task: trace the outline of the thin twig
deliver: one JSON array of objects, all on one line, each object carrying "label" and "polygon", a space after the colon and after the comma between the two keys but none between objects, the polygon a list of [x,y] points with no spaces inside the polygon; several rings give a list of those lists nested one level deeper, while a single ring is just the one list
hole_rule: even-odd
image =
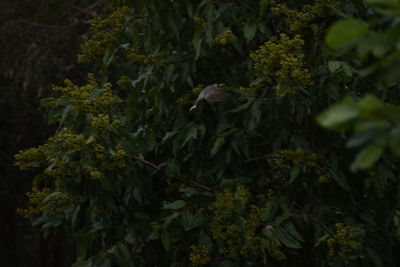
[{"label": "thin twig", "polygon": [[193,181],[187,181],[179,180],[183,183],[190,186],[200,188],[208,191],[212,191],[212,188],[206,186]]},{"label": "thin twig", "polygon": [[75,22],[68,25],[63,26],[55,25],[44,24],[36,22],[29,21],[24,19],[19,19],[18,21],[22,23],[31,25],[37,27],[48,28],[56,30],[65,30],[65,29],[73,27],[79,23],[77,22]]},{"label": "thin twig", "polygon": [[146,160],[140,158],[136,156],[132,157],[137,161],[138,161],[155,169],[160,170],[160,167],[159,167],[152,163]]},{"label": "thin twig", "polygon": [[273,156],[272,154],[268,154],[266,155],[261,157],[253,158],[247,160],[241,161],[244,162],[248,162],[260,160],[264,159],[273,158],[282,158],[279,156]]}]

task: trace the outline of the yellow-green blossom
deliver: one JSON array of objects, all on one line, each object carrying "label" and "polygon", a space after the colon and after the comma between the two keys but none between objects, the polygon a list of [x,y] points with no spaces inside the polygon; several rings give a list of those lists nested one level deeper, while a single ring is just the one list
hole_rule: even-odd
[{"label": "yellow-green blossom", "polygon": [[192,245],[191,247],[192,251],[190,254],[189,258],[192,264],[192,266],[205,265],[209,263],[210,263],[210,252],[209,248],[204,245],[200,244],[201,245]]},{"label": "yellow-green blossom", "polygon": [[212,43],[214,45],[226,45],[231,43],[237,39],[237,38],[230,29],[227,29],[221,34],[216,35],[213,40]]},{"label": "yellow-green blossom", "polygon": [[93,61],[98,61],[102,60],[106,52],[107,48],[117,45],[119,37],[123,35],[128,18],[130,10],[128,7],[120,7],[107,18],[102,18],[95,14],[89,22],[91,33],[90,35],[84,35],[84,41],[81,47],[82,52],[78,56],[78,61],[84,63],[89,63]]},{"label": "yellow-green blossom", "polygon": [[91,118],[90,123],[90,124],[94,129],[106,131],[111,131],[121,126],[121,121],[117,119],[111,119],[109,115],[107,114],[98,114],[98,115]]},{"label": "yellow-green blossom", "polygon": [[40,190],[33,187],[32,192],[25,193],[29,199],[31,206],[26,209],[19,209],[17,210],[19,214],[26,218],[32,219],[42,212],[47,211],[57,212],[61,212],[65,210],[71,203],[69,196],[65,193],[57,191],[54,191],[46,187]]},{"label": "yellow-green blossom", "polygon": [[329,7],[339,4],[337,0],[318,0],[311,4],[302,5],[301,9],[290,8],[287,4],[279,4],[271,8],[271,12],[276,15],[280,16],[284,16],[285,27],[289,32],[297,34],[302,34],[305,29],[309,28],[315,32],[319,29],[316,19],[326,16],[327,11]]},{"label": "yellow-green blossom", "polygon": [[158,52],[154,52],[148,53],[140,52],[138,47],[134,46],[126,49],[128,59],[132,60],[133,62],[140,63],[146,65],[151,65],[155,64],[156,65],[165,66],[166,62],[161,56]]},{"label": "yellow-green blossom", "polygon": [[277,38],[273,37],[270,41],[266,42],[256,50],[250,54],[250,56],[254,62],[254,68],[257,75],[266,79],[266,82],[272,84],[284,84],[287,88],[288,92],[295,92],[301,87],[306,87],[313,84],[309,71],[306,69],[304,59],[304,54],[302,50],[304,42],[299,35],[295,35],[293,38],[289,38],[286,34],[282,34]]},{"label": "yellow-green blossom", "polygon": [[206,21],[201,18],[196,16],[193,20],[195,24],[200,26],[202,27],[206,27],[208,24]]},{"label": "yellow-green blossom", "polygon": [[126,87],[131,84],[132,79],[131,78],[130,76],[126,75],[122,75],[117,82],[118,86],[120,86],[122,88]]},{"label": "yellow-green blossom", "polygon": [[86,171],[88,172],[86,173],[89,173],[91,179],[96,180],[100,180],[104,178],[104,174],[101,171],[94,167],[88,167]]},{"label": "yellow-green blossom", "polygon": [[56,86],[53,87],[53,90],[61,93],[60,99],[66,99],[72,106],[72,110],[74,111],[99,113],[103,113],[110,106],[118,102],[120,100],[115,96],[113,96],[111,91],[112,85],[109,83],[99,84],[95,79],[94,75],[89,73],[88,76],[88,84],[81,86],[77,86],[67,79],[64,81],[65,85],[64,87]]},{"label": "yellow-green blossom", "polygon": [[268,219],[268,216],[265,208],[254,205],[248,205],[250,194],[247,188],[242,185],[237,185],[235,190],[226,189],[220,193],[216,201],[213,205],[214,210],[212,220],[210,224],[210,230],[212,234],[212,238],[217,241],[219,246],[218,253],[225,258],[235,258],[239,254],[249,256],[260,256],[266,249],[275,259],[282,260],[286,258],[281,250],[280,245],[274,240],[259,234]]},{"label": "yellow-green blossom", "polygon": [[346,262],[348,262],[350,256],[360,245],[353,235],[351,228],[343,223],[336,223],[335,225],[336,231],[334,235],[329,237],[326,241],[328,249],[328,256],[338,255]]}]

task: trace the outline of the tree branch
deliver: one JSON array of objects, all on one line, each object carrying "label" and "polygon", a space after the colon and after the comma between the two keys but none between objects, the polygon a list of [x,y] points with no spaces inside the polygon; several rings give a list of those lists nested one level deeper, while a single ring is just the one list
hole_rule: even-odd
[{"label": "tree branch", "polygon": [[160,170],[160,168],[154,164],[146,160],[140,158],[136,156],[134,156],[133,159],[135,159],[135,160],[140,162],[155,169]]}]

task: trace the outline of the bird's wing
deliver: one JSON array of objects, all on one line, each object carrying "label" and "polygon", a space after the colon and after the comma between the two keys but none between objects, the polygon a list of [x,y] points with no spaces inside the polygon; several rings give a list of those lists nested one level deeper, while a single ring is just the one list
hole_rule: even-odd
[{"label": "bird's wing", "polygon": [[227,93],[220,91],[216,91],[218,92],[214,92],[206,96],[205,99],[210,102],[223,102],[229,99],[230,97],[231,96]]}]

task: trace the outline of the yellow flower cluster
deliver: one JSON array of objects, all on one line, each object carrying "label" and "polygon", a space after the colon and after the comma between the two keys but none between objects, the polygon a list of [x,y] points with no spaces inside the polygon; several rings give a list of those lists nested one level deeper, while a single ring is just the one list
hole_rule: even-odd
[{"label": "yellow flower cluster", "polygon": [[48,175],[57,178],[64,178],[73,175],[75,170],[79,167],[79,162],[75,161],[73,161],[65,162],[58,158],[54,158],[56,159],[52,161],[51,165],[47,168],[46,168],[44,172]]},{"label": "yellow flower cluster", "polygon": [[243,95],[252,95],[256,93],[256,89],[253,87],[240,87],[239,90]]},{"label": "yellow flower cluster", "polygon": [[[39,167],[49,158],[54,158],[50,165],[45,171],[46,174],[53,176],[63,176],[68,175],[68,169],[74,169],[76,166],[74,161],[65,162],[57,158],[57,151],[71,151],[73,150],[78,151],[84,149],[86,146],[86,139],[80,134],[73,133],[71,129],[65,128],[49,138],[47,143],[38,147],[20,151],[19,153],[15,155],[15,165],[19,167],[22,170],[30,170]],[[61,156],[65,156],[63,152]]]},{"label": "yellow flower cluster", "polygon": [[213,40],[212,43],[212,45],[219,46],[217,45],[221,45],[223,46],[231,43],[237,39],[237,38],[230,29],[227,29],[221,34],[216,35]]},{"label": "yellow flower cluster", "polygon": [[105,148],[103,145],[96,143],[94,143],[93,148],[95,152],[95,155],[97,159],[103,159],[105,155],[104,156]]},{"label": "yellow flower cluster", "polygon": [[62,94],[59,98],[69,100],[67,101],[73,105],[72,110],[75,111],[100,113],[104,111],[107,107],[120,101],[116,96],[113,96],[111,90],[112,86],[109,82],[102,85],[98,84],[93,74],[88,74],[88,84],[80,87],[74,84],[70,80],[66,79],[64,82],[66,87],[53,86],[53,90]]},{"label": "yellow flower cluster", "polygon": [[126,75],[122,75],[117,82],[118,86],[122,88],[128,87],[131,83],[132,80],[130,76]]},{"label": "yellow flower cluster", "polygon": [[[276,153],[276,158],[273,159],[276,165],[282,166],[288,162],[294,164],[298,164],[305,161],[307,157],[305,153],[302,149],[298,148],[295,150],[281,150]],[[310,159],[315,161],[315,157],[312,153]]]},{"label": "yellow flower cluster", "polygon": [[24,150],[22,150],[17,154],[15,156],[15,166],[19,167],[22,170],[31,170],[40,166],[40,162],[41,163],[46,160],[46,157],[48,153],[48,149],[46,145],[40,145],[40,146]]},{"label": "yellow flower cluster", "polygon": [[300,87],[305,87],[313,84],[309,71],[305,68],[304,57],[302,50],[304,43],[303,39],[301,39],[299,35],[295,35],[293,38],[289,38],[286,34],[281,34],[279,38],[272,37],[270,41],[266,42],[255,51],[249,54],[254,62],[254,68],[257,75],[265,78],[267,82],[272,84],[275,83],[284,84],[287,88],[287,92],[295,92]]},{"label": "yellow flower cluster", "polygon": [[190,254],[189,258],[193,266],[204,265],[210,263],[210,252],[209,248],[204,245],[200,244],[201,245],[192,245],[191,247],[192,251]]},{"label": "yellow flower cluster", "polygon": [[141,52],[140,53],[138,48],[136,47],[132,47],[126,49],[128,59],[132,60],[133,62],[140,63],[145,65],[149,65],[153,64],[163,66],[167,65],[166,64],[165,60],[160,56],[159,52],[154,52],[147,54]]},{"label": "yellow flower cluster", "polygon": [[193,102],[192,101],[192,100],[189,99],[189,97],[185,96],[178,98],[176,101],[177,104],[183,105],[187,105]]},{"label": "yellow flower cluster", "polygon": [[193,88],[192,87],[191,95],[186,95],[181,97],[177,99],[176,103],[182,105],[187,105],[193,103],[194,99],[193,98],[198,96],[203,89],[204,89],[205,85],[204,84],[200,84]]},{"label": "yellow flower cluster", "polygon": [[198,96],[203,89],[204,89],[205,85],[203,84],[199,84],[199,85],[193,88],[192,90],[192,94],[196,96]]},{"label": "yellow flower cluster", "polygon": [[327,239],[328,254],[329,256],[338,255],[345,261],[348,262],[348,256],[352,254],[355,249],[359,247],[359,243],[354,239],[350,230],[350,227],[342,223],[335,223],[336,233],[332,236]]},{"label": "yellow flower cluster", "polygon": [[245,241],[246,239],[245,245],[241,250],[241,254],[248,255],[256,255],[264,250],[267,246],[266,239],[261,237],[261,236],[255,233],[260,223],[261,222],[266,221],[265,209],[261,210],[255,205],[251,205],[250,210],[249,217],[247,223],[247,229],[245,233]]},{"label": "yellow flower cluster", "polygon": [[195,24],[200,26],[202,27],[206,27],[208,25],[206,21],[201,18],[196,16],[193,20]]},{"label": "yellow flower cluster", "polygon": [[98,115],[91,118],[90,123],[90,124],[94,129],[106,131],[112,131],[117,128],[121,126],[121,121],[117,119],[111,119],[109,115],[107,114],[98,114]]},{"label": "yellow flower cluster", "polygon": [[34,188],[33,187],[32,192],[25,193],[29,199],[31,206],[26,209],[18,209],[17,212],[22,216],[28,219],[32,219],[42,212],[43,210],[44,204],[43,200],[53,191],[49,188],[46,188],[46,187],[41,190],[36,189],[38,188]]},{"label": "yellow flower cluster", "polygon": [[284,170],[291,170],[293,166],[299,164],[304,163],[307,172],[310,172],[317,176],[319,182],[323,183],[331,181],[331,175],[328,171],[323,168],[319,166],[318,162],[322,160],[316,153],[307,154],[302,150],[298,148],[295,150],[281,150],[275,153],[276,158],[272,159],[279,169]]},{"label": "yellow flower cluster", "polygon": [[111,159],[115,161],[119,161],[123,160],[127,157],[127,153],[119,143],[115,148],[115,152],[112,153]]},{"label": "yellow flower cluster", "polygon": [[91,166],[86,169],[87,173],[89,173],[91,179],[96,180],[100,180],[104,178],[104,174],[96,168]]},{"label": "yellow flower cluster", "polygon": [[86,139],[83,135],[75,133],[69,128],[64,128],[60,131],[56,132],[56,134],[48,139],[48,143],[57,144],[58,146],[58,150],[73,150],[78,151],[84,149],[86,145]]},{"label": "yellow flower cluster", "polygon": [[289,8],[286,4],[279,4],[271,8],[271,12],[276,15],[281,16],[285,16],[284,22],[287,29],[292,33],[300,34],[307,28],[311,28],[315,32],[319,29],[318,24],[314,22],[318,18],[326,16],[326,13],[329,7],[337,4],[339,2],[336,0],[318,0],[313,4],[303,5],[301,9],[293,9]]},{"label": "yellow flower cluster", "polygon": [[110,155],[110,160],[106,161],[102,161],[101,165],[101,169],[107,170],[111,170],[125,167],[126,166],[126,162],[128,159],[128,155],[125,149],[119,144],[117,145],[116,145],[115,149],[110,150],[111,156]]},{"label": "yellow flower cluster", "polygon": [[223,246],[218,252],[227,258],[232,258],[236,256],[236,252],[240,247],[242,242],[241,241],[240,234],[232,220],[235,216],[235,214],[241,213],[245,207],[245,203],[250,194],[248,190],[242,185],[237,185],[234,193],[230,189],[225,189],[218,197],[216,201],[213,205],[214,209],[214,215],[210,225],[210,230],[214,239]]},{"label": "yellow flower cluster", "polygon": [[[128,157],[127,153],[120,144],[117,145],[106,153],[106,148],[101,144],[95,141],[88,143],[86,139],[83,135],[75,133],[70,129],[64,128],[53,136],[49,138],[47,143],[36,148],[31,148],[27,150],[20,151],[15,157],[17,162],[14,164],[24,170],[28,170],[42,166],[47,166],[44,173],[55,178],[62,179],[74,175],[81,164],[82,158],[87,157],[95,159],[103,159],[107,158],[107,160],[102,160],[97,168],[93,166],[86,169],[86,172],[91,179],[99,180],[105,176],[104,171],[117,169],[126,166],[126,162]],[[85,154],[74,154],[78,152]],[[55,181],[60,183],[60,180]]]},{"label": "yellow flower cluster", "polygon": [[43,208],[44,211],[61,212],[65,210],[71,203],[71,200],[67,193],[56,191],[51,193],[43,200],[43,201],[45,205]]},{"label": "yellow flower cluster", "polygon": [[242,185],[237,185],[235,190],[231,190],[227,189],[220,193],[216,201],[213,205],[214,211],[212,220],[210,224],[210,229],[213,238],[217,241],[220,246],[218,253],[226,258],[236,258],[238,253],[248,256],[260,256],[266,249],[275,259],[282,260],[286,258],[281,250],[279,244],[272,240],[259,234],[262,227],[268,219],[265,208],[261,208],[254,205],[246,205],[250,196],[248,189]]},{"label": "yellow flower cluster", "polygon": [[84,41],[81,47],[82,53],[78,55],[78,62],[87,63],[98,60],[102,60],[107,48],[117,44],[117,39],[124,33],[130,10],[128,7],[120,7],[107,18],[104,19],[94,14],[94,18],[89,21],[91,32],[92,32],[90,36],[84,36]]},{"label": "yellow flower cluster", "polygon": [[18,209],[17,212],[22,216],[29,219],[32,219],[42,212],[46,211],[59,212],[63,211],[70,205],[71,201],[68,195],[62,192],[56,191],[55,192],[49,188],[46,187],[41,190],[33,187],[32,192],[29,192],[26,194],[29,199],[31,206],[26,209]]}]

